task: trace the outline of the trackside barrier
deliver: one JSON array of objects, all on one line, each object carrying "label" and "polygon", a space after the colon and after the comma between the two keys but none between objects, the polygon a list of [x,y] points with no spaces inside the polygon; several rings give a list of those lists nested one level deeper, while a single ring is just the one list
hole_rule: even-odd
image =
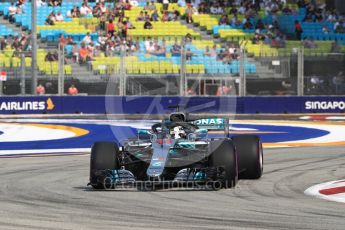
[{"label": "trackside barrier", "polygon": [[0,114],[41,114],[45,113],[54,114],[71,114],[75,113],[94,114],[161,114],[173,111],[168,106],[179,104],[186,108],[188,112],[195,113],[235,113],[244,114],[267,113],[273,114],[290,113],[340,113],[345,112],[345,96],[323,97],[224,97],[187,97],[133,96],[124,97],[116,96],[54,96],[41,96],[35,97],[0,97]]}]

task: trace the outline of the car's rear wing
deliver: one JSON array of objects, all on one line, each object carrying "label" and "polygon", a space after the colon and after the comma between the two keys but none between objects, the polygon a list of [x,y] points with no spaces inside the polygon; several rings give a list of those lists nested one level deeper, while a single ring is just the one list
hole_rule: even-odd
[{"label": "car's rear wing", "polygon": [[223,130],[224,132],[225,137],[228,137],[229,135],[229,119],[227,118],[217,118],[211,117],[213,118],[203,118],[192,121],[192,123],[196,125],[200,128],[202,128],[206,129],[210,131],[214,131]]}]

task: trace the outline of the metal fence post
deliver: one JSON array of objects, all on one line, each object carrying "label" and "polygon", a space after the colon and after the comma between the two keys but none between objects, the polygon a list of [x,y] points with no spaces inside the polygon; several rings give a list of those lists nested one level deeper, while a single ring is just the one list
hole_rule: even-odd
[{"label": "metal fence post", "polygon": [[124,44],[122,44],[120,49],[120,75],[119,92],[120,96],[125,96],[126,94],[126,80],[125,66],[126,48]]},{"label": "metal fence post", "polygon": [[62,96],[64,93],[64,47],[59,44],[58,49],[58,69],[59,67],[58,76],[58,95]]},{"label": "metal fence post", "polygon": [[304,52],[303,47],[299,47],[301,48],[298,48],[298,55],[297,59],[298,61],[297,65],[298,70],[297,75],[297,88],[298,96],[303,96],[304,94]]},{"label": "metal fence post", "polygon": [[239,95],[242,96],[246,96],[246,79],[245,62],[245,50],[243,46],[240,49],[240,69],[239,74],[240,72],[239,90]]},{"label": "metal fence post", "polygon": [[186,92],[186,85],[185,87],[186,82],[185,77],[186,79],[186,53],[185,44],[182,39],[181,50],[181,63],[180,74],[180,78],[179,85],[180,83],[179,92],[180,96],[185,96]]},{"label": "metal fence post", "polygon": [[32,73],[31,93],[34,95],[36,95],[37,80],[37,34],[36,30],[37,20],[37,10],[36,1],[31,0],[32,14],[32,24],[31,22],[32,28],[31,32],[32,52],[32,58],[31,75]]},{"label": "metal fence post", "polygon": [[20,54],[21,59],[20,72],[21,74],[20,75],[21,79],[20,84],[21,91],[21,95],[25,95],[26,91],[25,93],[25,67],[26,69],[25,60],[25,56],[23,52]]}]

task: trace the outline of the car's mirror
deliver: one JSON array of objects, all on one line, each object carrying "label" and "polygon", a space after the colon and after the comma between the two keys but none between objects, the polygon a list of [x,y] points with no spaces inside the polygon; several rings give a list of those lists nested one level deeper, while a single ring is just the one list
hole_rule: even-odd
[{"label": "car's mirror", "polygon": [[197,129],[195,132],[195,133],[197,136],[197,138],[202,139],[202,138],[206,138],[208,134],[208,129],[206,129],[200,128],[202,129]]},{"label": "car's mirror", "polygon": [[139,128],[138,133],[138,139],[143,140],[149,140],[151,139],[151,135],[152,135],[150,131],[148,130],[140,130]]}]

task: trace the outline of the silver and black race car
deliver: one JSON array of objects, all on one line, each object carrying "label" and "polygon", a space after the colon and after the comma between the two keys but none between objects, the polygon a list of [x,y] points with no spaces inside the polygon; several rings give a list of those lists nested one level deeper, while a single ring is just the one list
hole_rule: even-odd
[{"label": "silver and black race car", "polygon": [[[259,179],[263,172],[263,155],[262,144],[258,136],[252,135],[240,135],[229,137],[229,121],[225,118],[206,118],[190,119],[187,113],[175,112],[161,122],[153,125],[150,130],[139,130],[136,138],[127,140],[120,145],[112,142],[97,142],[92,146],[90,168],[90,185],[95,189],[113,189],[121,187],[134,186],[141,190],[147,190],[177,187],[208,187],[212,189],[229,188],[234,187],[239,179]],[[221,137],[210,138],[211,133],[221,133]]]}]

